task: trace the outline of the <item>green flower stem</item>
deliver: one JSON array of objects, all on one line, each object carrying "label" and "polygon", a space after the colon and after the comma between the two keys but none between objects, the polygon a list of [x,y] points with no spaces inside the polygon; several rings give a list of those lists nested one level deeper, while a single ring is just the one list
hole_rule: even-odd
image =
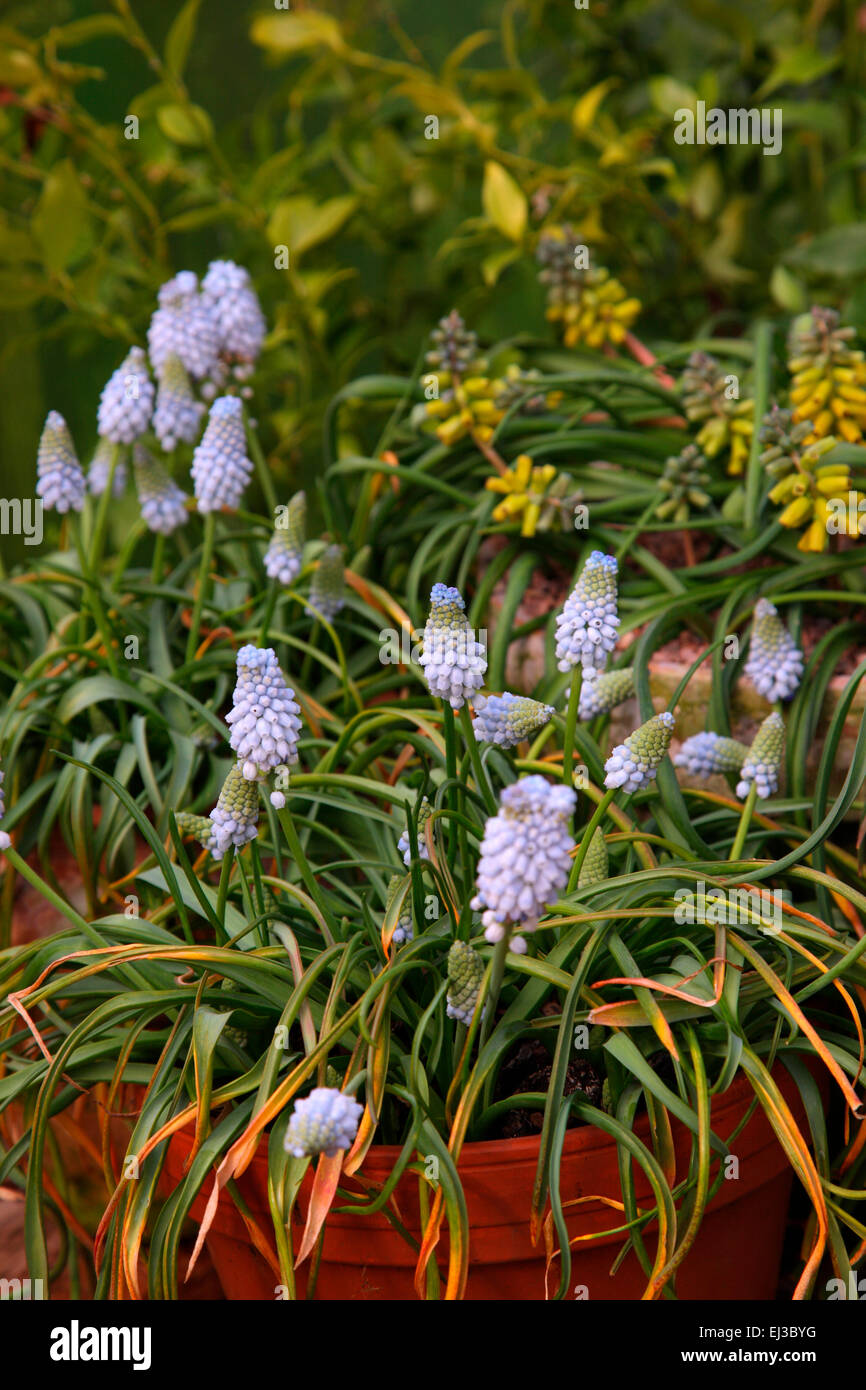
[{"label": "green flower stem", "polygon": [[103,556],[109,509],[112,499],[115,474],[120,460],[122,446],[116,443],[113,447],[105,486],[99,502],[90,549],[91,562],[94,572],[98,570]]},{"label": "green flower stem", "polygon": [[772,340],[772,327],[768,321],[760,321],[757,326],[755,340],[754,373],[754,424],[749,457],[746,467],[745,486],[744,529],[748,537],[754,535],[757,525],[759,499],[763,472],[760,461],[763,446],[760,436],[761,422],[768,408],[770,383]]},{"label": "green flower stem", "polygon": [[144,522],[140,520],[131,527],[118,554],[113,570],[111,582],[109,586],[110,591],[116,592],[119,588],[135,548],[148,529]]},{"label": "green flower stem", "polygon": [[165,535],[161,533],[157,533],[155,540],[151,574],[152,585],[157,586],[161,581],[163,576],[164,562]]},{"label": "green flower stem", "polygon": [[738,827],[729,858],[729,862],[735,862],[741,859],[750,824],[751,819],[757,799],[757,782],[752,782],[742,810]]},{"label": "green flower stem", "polygon": [[577,721],[580,693],[582,681],[582,667],[578,666],[572,669],[572,678],[571,689],[567,708],[563,748],[563,783],[569,787],[573,786],[573,759],[575,728]]},{"label": "green flower stem", "polygon": [[199,644],[199,635],[204,604],[210,587],[210,570],[214,548],[216,515],[213,511],[205,513],[204,531],[197,589],[186,652],[186,664],[192,664]]},{"label": "green flower stem", "polygon": [[478,790],[483,799],[490,815],[496,815],[496,800],[485,768],[482,761],[478,742],[474,734],[472,720],[470,716],[468,705],[464,703],[460,711],[460,718]]},{"label": "green flower stem", "polygon": [[235,851],[234,846],[230,845],[223,857],[221,864],[221,869],[216,908],[216,915],[220,924],[220,936],[217,944],[224,945],[228,942],[229,936],[225,928],[225,915],[228,892]]},{"label": "green flower stem", "polygon": [[267,646],[268,631],[275,609],[279,591],[277,581],[273,580],[270,585],[265,610],[262,621],[262,625],[259,646],[263,648]]},{"label": "green flower stem", "polygon": [[567,892],[571,893],[576,888],[581,869],[593,837],[616,793],[616,788],[610,788],[598,804],[588,825],[583,833],[577,853],[573,862],[568,884]]},{"label": "green flower stem", "polygon": [[446,805],[449,812],[447,839],[447,856],[449,867],[453,869],[456,853],[456,839],[455,828],[450,816],[457,812],[455,786],[457,775],[456,734],[453,708],[446,700],[443,704],[443,724],[446,754],[446,778],[449,784],[446,790]]},{"label": "green flower stem", "polygon": [[267,505],[272,517],[276,514],[277,498],[272,478],[257,435],[250,422],[248,414],[245,409],[244,414],[247,441],[251,456],[255,464],[258,477]]},{"label": "green flower stem", "polygon": [[96,574],[91,568],[77,521],[71,519],[70,524],[74,534],[82,575],[84,579],[87,602],[92,614],[95,625],[100,634],[106,653],[106,660],[114,677],[121,679],[108,619],[103,606]]},{"label": "green flower stem", "polygon": [[505,935],[495,945],[489,971],[486,977],[486,991],[483,982],[480,1001],[483,1012],[479,1036],[479,1051],[482,1049],[494,1023],[496,1010],[503,980],[509,943],[510,928],[506,927]]},{"label": "green flower stem", "polygon": [[470,871],[470,862],[468,848],[467,830],[468,820],[466,813],[467,792],[469,781],[469,772],[471,764],[471,759],[468,752],[463,758],[460,764],[459,771],[460,792],[459,797],[459,812],[457,816],[458,850],[458,861],[464,874]]},{"label": "green flower stem", "polygon": [[299,678],[299,685],[301,689],[307,689],[312,667],[312,663],[319,627],[319,620],[314,618]]},{"label": "green flower stem", "polygon": [[[300,842],[292,816],[287,807],[276,811],[286,839],[290,853],[297,866],[303,882],[311,898],[318,908],[330,930],[337,931],[338,927],[318,885]],[[333,945],[333,937],[326,944]]]}]

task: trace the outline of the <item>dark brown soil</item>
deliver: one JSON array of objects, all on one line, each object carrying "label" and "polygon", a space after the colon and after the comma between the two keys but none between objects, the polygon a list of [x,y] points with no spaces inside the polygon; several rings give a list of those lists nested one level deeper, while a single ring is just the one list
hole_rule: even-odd
[{"label": "dark brown soil", "polygon": [[[687,566],[689,562],[682,531],[642,532],[636,542],[662,563],[669,569],[679,569]],[[701,563],[708,558],[713,548],[713,536],[707,531],[690,531],[691,549],[695,563]]]},{"label": "dark brown soil", "polygon": [[[550,1054],[545,1046],[538,1041],[526,1040],[518,1044],[500,1070],[494,1095],[494,1100],[501,1100],[528,1092],[548,1092],[552,1070]],[[567,1071],[564,1092],[567,1096],[580,1088],[594,1106],[602,1107],[603,1078],[588,1060],[570,1061]],[[515,1138],[538,1135],[543,1122],[543,1112],[539,1110],[515,1109],[507,1112],[489,1134],[489,1138]],[[576,1118],[569,1121],[569,1129],[579,1126],[582,1122]]]}]

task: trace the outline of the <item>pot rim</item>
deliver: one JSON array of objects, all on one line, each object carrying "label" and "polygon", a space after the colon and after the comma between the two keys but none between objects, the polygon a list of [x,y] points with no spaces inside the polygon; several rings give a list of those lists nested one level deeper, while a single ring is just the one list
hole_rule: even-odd
[{"label": "pot rim", "polygon": [[[517,1138],[467,1141],[462,1145],[457,1163],[460,1170],[504,1162],[538,1158],[542,1138],[539,1134]],[[563,1146],[563,1154],[583,1149],[596,1151],[617,1147],[617,1140],[594,1125],[583,1125],[566,1131]],[[742,1106],[744,1099],[755,1094],[747,1076],[739,1071],[727,1090],[713,1098],[714,1124],[732,1110]],[[366,1153],[364,1163],[371,1161],[392,1166],[403,1150],[403,1145],[372,1144]],[[250,1166],[267,1162],[267,1149],[261,1142],[268,1136],[262,1135]],[[191,1141],[194,1130],[190,1125],[173,1133],[171,1140]],[[634,1132],[638,1134],[649,1129],[649,1117],[644,1113],[637,1117]],[[777,1079],[783,1087],[797,1084],[785,1067]],[[778,1059],[773,1069],[774,1074],[782,1059]]]}]

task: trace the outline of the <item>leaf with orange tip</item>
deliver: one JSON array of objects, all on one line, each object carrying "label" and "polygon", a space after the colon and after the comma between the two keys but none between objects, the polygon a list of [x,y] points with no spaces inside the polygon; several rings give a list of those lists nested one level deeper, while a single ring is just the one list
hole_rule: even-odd
[{"label": "leaf with orange tip", "polygon": [[[597,1025],[617,1029],[650,1027],[646,1012],[640,1003],[635,1000],[626,1000],[596,1007],[587,1013],[587,1022],[591,1025]],[[659,1006],[661,1011],[670,1024],[699,1017],[707,1009],[707,1001],[691,1004],[675,1000],[662,1000]]]},{"label": "leaf with orange tip", "polygon": [[[671,1029],[652,992],[652,982],[648,981],[633,984],[638,1001],[646,1011],[649,1022],[664,1047],[675,1062],[679,1062],[679,1054]],[[608,940],[611,951],[620,966],[626,969],[637,971],[637,965],[618,933],[614,931],[609,934]]]},{"label": "leaf with orange tip", "polygon": [[335,1197],[346,1151],[340,1151],[331,1158],[323,1154],[319,1158],[309,1205],[306,1224],[300,1248],[295,1263],[296,1270],[307,1259],[315,1246]]},{"label": "leaf with orange tip", "polygon": [[[436,1236],[430,1248],[431,1253],[438,1241],[442,1218],[447,1216],[449,1237],[449,1263],[444,1297],[446,1301],[457,1301],[464,1298],[469,1270],[469,1223],[465,1197],[454,1158],[433,1126],[428,1121],[423,1124],[420,1137],[423,1153],[437,1157],[439,1164],[439,1182],[430,1215],[431,1221],[437,1208],[439,1212],[435,1225]],[[429,1257],[425,1258],[423,1246],[416,1266],[415,1287],[419,1298],[425,1297],[427,1264]]]},{"label": "leaf with orange tip", "polygon": [[[855,1003],[850,993],[837,977],[831,983],[838,992],[848,1008],[858,1039],[859,1048],[857,1073],[854,1079],[855,1084],[859,1079],[863,1069],[864,1059],[864,1035],[862,1023]],[[810,951],[801,943],[784,932],[780,932],[778,939],[807,959],[820,974],[828,974],[828,968]]]},{"label": "leaf with orange tip", "polygon": [[[600,989],[607,985],[621,985],[635,988],[639,987],[658,992],[666,996],[678,999],[691,1005],[709,1009],[719,1002],[719,996],[709,998],[692,995],[676,987],[667,985],[647,977],[609,977],[593,984],[592,988]],[[589,1016],[591,1021],[600,1021],[599,1017],[606,1008],[617,1007],[603,1005],[591,1011]],[[703,973],[703,967],[695,974]],[[713,959],[707,964],[714,964]]]},{"label": "leaf with orange tip", "polygon": [[[622,1162],[627,1153],[642,1168],[656,1200],[657,1246],[648,1284],[642,1296],[643,1301],[659,1297],[655,1282],[672,1255],[676,1244],[677,1216],[672,1191],[656,1158],[641,1140],[620,1120],[578,1099],[578,1092],[562,1101],[552,1135],[552,1154],[557,1157],[561,1154],[570,1115],[576,1115],[586,1123],[594,1125],[617,1142]],[[571,1264],[570,1245],[559,1188],[559,1162],[551,1166],[550,1185],[550,1199],[552,1220],[559,1238],[562,1255],[562,1268],[558,1296],[562,1297],[570,1280]]]},{"label": "leaf with orange tip", "polygon": [[411,642],[412,623],[408,614],[402,607],[385,589],[366,578],[348,569],[345,572],[345,581],[371,608],[382,612],[393,619],[407,634]]},{"label": "leaf with orange tip", "polygon": [[816,1229],[810,1253],[793,1295],[793,1300],[801,1300],[808,1296],[825,1251],[828,1231],[828,1219],[823,1186],[808,1145],[800,1131],[787,1103],[761,1060],[748,1049],[744,1047],[741,1058],[741,1066],[750,1079],[767,1117],[798,1176],[806,1189],[812,1203]]},{"label": "leaf with orange tip", "polygon": [[412,885],[411,876],[407,875],[404,882],[396,891],[394,897],[383,918],[381,933],[382,947],[386,957],[390,954],[391,942],[403,911],[404,904],[411,891]]},{"label": "leaf with orange tip", "polygon": [[375,1040],[374,1047],[368,1048],[367,1067],[368,1076],[367,1091],[367,1101],[354,1142],[346,1158],[345,1171],[347,1175],[352,1175],[359,1169],[374,1139],[379,1120],[379,1110],[384,1096],[387,1077],[391,1038],[390,1027],[384,1025],[390,1017],[388,1011],[389,993],[386,988],[378,1001],[371,1033]]},{"label": "leaf with orange tip", "polygon": [[[279,1262],[262,1229],[256,1221],[234,1184],[230,1184],[230,1191],[255,1249],[259,1252],[266,1261],[279,1282],[280,1276]],[[189,1278],[192,1269],[188,1269],[185,1280]]]},{"label": "leaf with orange tip", "polygon": [[[392,451],[386,450],[380,456],[383,462],[393,469],[398,469],[400,465],[399,457]],[[395,496],[399,496],[400,490],[400,481],[396,473],[392,473],[389,479],[392,491]]]},{"label": "leaf with orange tip", "polygon": [[862,1118],[864,1103],[857,1095],[843,1070],[780,978],[758,952],[743,940],[732,934],[731,940],[773,991],[786,1011],[794,1020],[810,1041],[841,1089],[856,1118]]},{"label": "leaf with orange tip", "polygon": [[[262,1132],[270,1122],[276,1118],[339,1039],[356,1025],[361,1009],[361,1001],[357,1001],[344,1015],[337,1026],[322,1037],[314,1051],[295,1066],[255,1113],[242,1133],[225,1155],[216,1173],[213,1187],[203,1216],[190,1267],[200,1253],[205,1237],[215,1218],[221,1191],[232,1178],[241,1175],[249,1165],[255,1155]],[[159,1138],[176,1128],[179,1116],[175,1118],[159,1130]],[[152,1147],[157,1140],[155,1135],[147,1147]]]}]

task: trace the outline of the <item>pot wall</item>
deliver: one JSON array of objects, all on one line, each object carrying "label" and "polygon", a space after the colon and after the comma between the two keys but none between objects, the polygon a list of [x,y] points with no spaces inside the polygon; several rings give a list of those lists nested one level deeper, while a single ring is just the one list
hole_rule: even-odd
[{"label": "pot wall", "polygon": [[[732,1147],[739,1161],[739,1176],[725,1181],[704,1219],[698,1241],[676,1276],[679,1298],[769,1300],[775,1296],[792,1174],[788,1162],[762,1111],[758,1109]],[[541,1300],[546,1297],[544,1240],[534,1249],[529,1236],[528,1217],[539,1147],[537,1138],[465,1145],[459,1165],[470,1217],[470,1269],[467,1292],[469,1300]],[[648,1282],[632,1251],[613,1276],[611,1271],[624,1237],[603,1234],[622,1217],[598,1198],[620,1199],[615,1143],[592,1127],[568,1131],[561,1166],[562,1202],[580,1202],[566,1211],[571,1237],[591,1237],[574,1247],[570,1298],[639,1300]],[[413,1300],[416,1253],[382,1215],[359,1217],[332,1212],[327,1221],[316,1294],[318,1300]],[[245,1227],[230,1198],[223,1194],[207,1243],[226,1296],[231,1299],[279,1297],[277,1276],[250,1244]],[[732,1134],[747,1108],[753,1091],[744,1078],[713,1104],[712,1127],[722,1139]],[[239,1183],[242,1193],[265,1232],[271,1231],[266,1195],[267,1165],[263,1148]],[[403,1179],[396,1190],[401,1220],[417,1238],[420,1228],[416,1178]],[[382,1147],[370,1151],[362,1172],[367,1180],[382,1183],[400,1150]],[[180,1179],[191,1136],[185,1132],[172,1140],[165,1170],[174,1184]],[[686,1176],[690,1146],[688,1133],[678,1124],[674,1128],[678,1180]],[[778,1081],[798,1120],[803,1117],[795,1085],[783,1070]],[[649,1186],[639,1168],[635,1177],[638,1206],[652,1205]],[[210,1181],[193,1205],[192,1215],[201,1220]],[[447,1266],[447,1236],[443,1236],[437,1259],[443,1274]],[[656,1247],[652,1228],[644,1236],[651,1258]],[[309,1174],[300,1198],[304,1213],[309,1195]],[[551,1274],[550,1291],[555,1291],[559,1277],[558,1261]],[[300,1293],[305,1291],[307,1266],[298,1272]],[[645,1118],[636,1131],[647,1140]]]}]

